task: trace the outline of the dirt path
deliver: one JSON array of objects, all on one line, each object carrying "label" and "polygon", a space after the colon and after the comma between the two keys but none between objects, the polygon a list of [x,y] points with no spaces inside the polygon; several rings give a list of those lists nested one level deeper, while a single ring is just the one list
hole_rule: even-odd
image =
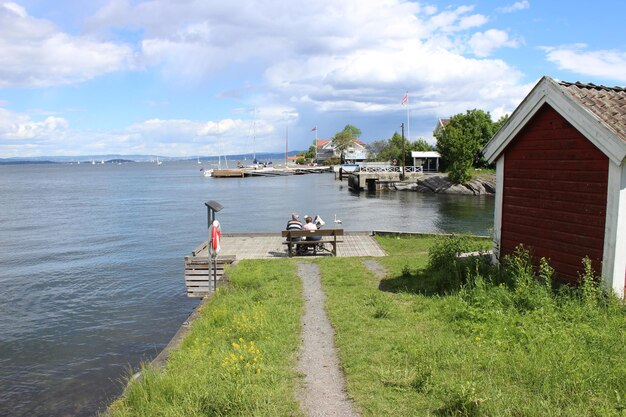
[{"label": "dirt path", "polygon": [[299,392],[299,398],[302,410],[310,417],[330,417],[334,416],[349,417],[358,417],[346,393],[344,377],[339,367],[339,363],[334,343],[334,332],[324,309],[325,295],[322,289],[319,265],[313,264],[298,263],[298,272],[303,284],[303,291],[305,302],[305,310],[302,322],[302,343],[299,355],[298,371],[304,373],[304,383]]},{"label": "dirt path", "polygon": [[379,279],[384,279],[387,274],[385,267],[379,264],[379,263],[374,260],[364,260],[363,263],[368,270],[373,273]]}]

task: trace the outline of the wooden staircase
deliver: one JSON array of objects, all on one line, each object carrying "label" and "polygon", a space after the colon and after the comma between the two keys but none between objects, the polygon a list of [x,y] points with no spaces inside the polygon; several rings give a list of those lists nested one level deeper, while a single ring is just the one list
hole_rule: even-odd
[{"label": "wooden staircase", "polygon": [[[214,280],[212,264],[206,256],[186,256],[184,259],[184,271],[185,283],[188,297],[200,298],[208,295],[214,291],[213,285]],[[225,270],[227,266],[233,263],[237,258],[234,256],[217,256],[217,287],[223,284],[226,280]]]}]

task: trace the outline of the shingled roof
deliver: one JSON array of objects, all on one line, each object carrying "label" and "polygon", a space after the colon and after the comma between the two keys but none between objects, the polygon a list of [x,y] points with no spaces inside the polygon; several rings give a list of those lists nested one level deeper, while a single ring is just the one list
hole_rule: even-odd
[{"label": "shingled roof", "polygon": [[495,161],[509,144],[544,104],[548,104],[558,112],[616,164],[621,165],[626,158],[626,88],[601,86],[593,84],[558,82],[546,76],[541,78],[529,94],[515,110],[505,124],[487,144],[483,150],[484,155],[490,163]]},{"label": "shingled roof", "polygon": [[579,83],[559,82],[563,89],[596,117],[605,123],[606,126],[614,131],[622,140],[626,141],[626,88],[620,87],[608,87],[600,85]]}]

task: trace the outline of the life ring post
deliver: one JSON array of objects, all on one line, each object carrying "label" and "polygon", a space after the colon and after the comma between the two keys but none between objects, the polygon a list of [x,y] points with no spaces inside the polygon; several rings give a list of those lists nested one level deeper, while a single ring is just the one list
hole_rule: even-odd
[{"label": "life ring post", "polygon": [[215,214],[223,209],[222,205],[216,201],[212,200],[205,202],[207,209],[207,213],[208,233],[207,250],[208,262],[212,262],[212,268],[208,268],[208,279],[210,283],[211,270],[213,270],[213,291],[216,291],[217,287],[217,254],[219,251],[221,236],[221,228]]}]

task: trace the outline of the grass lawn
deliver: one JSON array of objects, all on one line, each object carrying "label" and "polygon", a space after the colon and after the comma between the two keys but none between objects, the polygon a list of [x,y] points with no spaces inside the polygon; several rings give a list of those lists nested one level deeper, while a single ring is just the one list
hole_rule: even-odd
[{"label": "grass lawn", "polygon": [[297,350],[300,342],[300,319],[303,309],[300,282],[293,262],[289,261],[243,261],[230,272],[231,288],[222,289],[204,306],[201,316],[194,322],[190,333],[179,348],[173,352],[163,372],[144,366],[142,382],[132,382],[123,396],[112,405],[109,413],[113,416],[185,416],[300,416],[299,408],[294,394],[298,376],[295,370]]},{"label": "grass lawn", "polygon": [[[607,308],[590,306],[571,297],[562,296],[544,300],[546,305],[521,309],[514,292],[502,286],[485,286],[446,295],[426,269],[428,248],[436,242],[433,238],[400,239],[385,237],[378,240],[392,256],[378,260],[387,267],[388,276],[381,281],[354,259],[339,258],[321,260],[323,281],[327,296],[327,309],[337,333],[336,341],[348,383],[348,391],[363,416],[403,415],[422,416],[612,416],[626,415],[626,325],[623,305],[616,303]],[[479,248],[489,242],[477,241],[472,244]]]},{"label": "grass lawn", "polygon": [[[314,261],[320,264],[329,317],[336,330],[336,343],[348,386],[348,392],[361,416],[626,416],[626,316],[623,303],[602,297],[592,286],[579,292],[563,291],[556,293],[533,279],[506,286],[478,277],[460,290],[448,291],[457,282],[445,273],[433,271],[433,248],[442,248],[439,237],[377,237],[390,256],[374,260],[385,266],[388,275],[380,279],[358,258],[322,258]],[[294,259],[243,261],[230,273],[231,287],[219,291],[206,305],[183,344],[172,354],[164,371],[144,367],[142,381],[131,383],[123,396],[110,407],[112,416],[301,416],[295,394],[300,377],[295,371],[303,302]],[[489,247],[489,241],[466,239],[473,250]]]}]

